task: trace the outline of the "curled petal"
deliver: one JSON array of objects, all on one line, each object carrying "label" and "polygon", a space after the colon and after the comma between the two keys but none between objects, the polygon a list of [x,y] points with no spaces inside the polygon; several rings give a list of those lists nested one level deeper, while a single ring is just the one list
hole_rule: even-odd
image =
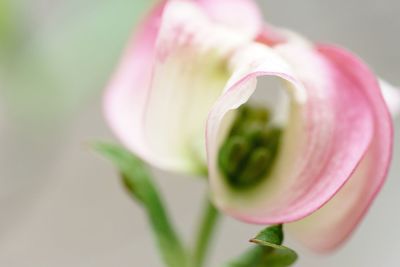
[{"label": "curled petal", "polygon": [[[368,93],[361,83],[355,81],[353,77],[343,72],[321,52],[304,45],[287,44],[271,49],[262,45],[254,44],[240,50],[231,62],[236,67],[236,71],[229,82],[224,95],[218,100],[209,117],[207,127],[207,144],[211,187],[215,204],[232,216],[249,223],[266,224],[276,224],[297,221],[316,211],[332,198],[349,179],[364,156],[371,142],[374,132],[374,116]],[[277,77],[284,84],[291,99],[291,105],[287,124],[276,163],[269,177],[253,188],[243,192],[231,188],[219,170],[216,159],[220,145],[226,134],[229,127],[229,118],[233,111],[248,100],[257,88],[257,77]],[[258,88],[258,90],[268,90],[268,88]]]},{"label": "curled petal", "polygon": [[390,84],[387,82],[383,80],[379,80],[379,82],[382,92],[385,101],[393,117],[399,114],[400,110],[400,91],[399,89],[394,87]]},{"label": "curled petal", "polygon": [[366,66],[355,57],[349,53],[337,48],[329,46],[319,46],[318,50],[332,65],[340,75],[342,80],[347,80],[351,86],[359,88],[368,100],[370,109],[373,116],[373,137],[370,145],[361,162],[352,175],[349,180],[332,200],[326,205],[306,219],[302,221],[294,223],[291,227],[294,232],[301,241],[315,250],[322,251],[328,251],[334,249],[344,242],[358,224],[363,217],[385,181],[392,155],[393,137],[392,122],[386,105],[380,91],[379,85],[376,79]]}]

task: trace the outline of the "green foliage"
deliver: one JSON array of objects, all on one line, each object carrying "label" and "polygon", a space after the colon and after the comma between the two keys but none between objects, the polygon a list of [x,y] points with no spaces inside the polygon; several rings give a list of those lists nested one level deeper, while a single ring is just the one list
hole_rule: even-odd
[{"label": "green foliage", "polygon": [[[145,210],[159,248],[167,267],[197,267],[202,266],[206,258],[206,253],[208,248],[211,243],[212,237],[218,217],[218,212],[210,202],[205,209],[205,215],[199,229],[196,246],[193,254],[191,258],[183,246],[170,221],[162,200],[158,191],[152,180],[151,176],[143,162],[134,155],[125,149],[117,145],[98,143],[93,147],[112,162],[117,168],[121,174],[124,185],[128,192]],[[294,263],[297,259],[297,253],[281,244],[284,238],[282,225],[276,225],[267,228],[259,233],[255,238],[250,240],[257,245],[235,260],[224,266],[226,267],[287,267]]]},{"label": "green foliage", "polygon": [[162,201],[147,169],[142,161],[128,151],[116,145],[99,143],[94,146],[96,150],[109,159],[110,159],[120,172],[125,186],[129,193],[136,201],[142,205],[146,212],[151,226],[158,244],[160,251],[167,266],[172,267],[183,267],[187,266],[187,255],[176,233],[171,224]]},{"label": "green foliage", "polygon": [[259,233],[255,238],[250,241],[258,245],[254,247],[248,251],[236,260],[232,262],[224,267],[287,267],[292,265],[296,261],[298,257],[296,252],[291,249],[281,245],[284,237],[283,232],[282,225],[276,225],[267,228]]}]

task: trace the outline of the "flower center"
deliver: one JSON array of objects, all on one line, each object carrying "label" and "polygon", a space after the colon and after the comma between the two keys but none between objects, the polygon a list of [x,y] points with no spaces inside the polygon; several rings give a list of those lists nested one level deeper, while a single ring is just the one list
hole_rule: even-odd
[{"label": "flower center", "polygon": [[273,165],[279,151],[280,140],[282,134],[282,130],[272,125],[270,120],[271,114],[269,110],[265,108],[244,105],[238,109],[238,114],[233,123],[227,137],[219,150],[219,166],[220,170],[225,176],[228,182],[235,188],[241,188],[253,186],[270,174]]}]

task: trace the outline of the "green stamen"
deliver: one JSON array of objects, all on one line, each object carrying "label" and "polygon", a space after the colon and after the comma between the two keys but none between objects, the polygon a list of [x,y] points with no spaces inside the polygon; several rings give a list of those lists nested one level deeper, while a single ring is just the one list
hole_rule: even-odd
[{"label": "green stamen", "polygon": [[224,169],[229,176],[235,175],[237,173],[242,161],[246,158],[249,153],[249,146],[245,139],[239,136],[234,136],[228,139],[221,148],[220,151],[219,161],[220,167]]},{"label": "green stamen", "polygon": [[220,169],[225,176],[228,182],[233,186],[238,188],[249,187],[255,185],[269,174],[271,170],[278,153],[280,140],[282,133],[281,129],[274,127],[270,124],[270,112],[264,108],[246,106],[241,107],[228,135],[219,152],[219,165]]},{"label": "green stamen", "polygon": [[270,167],[272,159],[272,155],[270,151],[262,147],[258,148],[251,154],[244,167],[241,171],[239,176],[237,178],[237,185],[249,185],[253,184],[258,181],[260,177],[264,175]]}]

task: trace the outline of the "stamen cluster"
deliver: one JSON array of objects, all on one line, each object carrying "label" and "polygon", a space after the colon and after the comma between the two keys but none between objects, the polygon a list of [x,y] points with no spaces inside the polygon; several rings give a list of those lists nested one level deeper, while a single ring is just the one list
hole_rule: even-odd
[{"label": "stamen cluster", "polygon": [[231,127],[230,131],[219,151],[219,166],[220,170],[225,176],[228,182],[235,188],[240,188],[253,186],[270,174],[272,167],[279,151],[279,146],[282,133],[281,129],[271,124],[271,114],[268,109],[261,107],[256,107],[248,105],[244,105],[239,108],[237,116]]}]

